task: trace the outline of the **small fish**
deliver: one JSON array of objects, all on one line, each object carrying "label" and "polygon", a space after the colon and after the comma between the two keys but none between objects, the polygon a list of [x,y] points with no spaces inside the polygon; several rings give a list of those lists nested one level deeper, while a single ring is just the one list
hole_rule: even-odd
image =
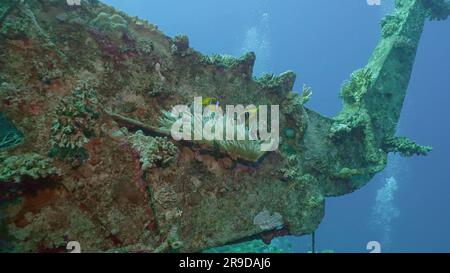
[{"label": "small fish", "polygon": [[250,115],[256,115],[258,112],[258,108],[255,108],[251,109],[247,111],[249,114]]},{"label": "small fish", "polygon": [[212,113],[216,113],[219,110],[220,106],[220,101],[214,98],[208,97],[202,99],[202,104],[204,107],[208,107],[210,112]]},{"label": "small fish", "polygon": [[204,106],[208,106],[212,104],[217,104],[215,103],[219,101],[218,100],[214,98],[210,97],[204,97],[206,98],[202,98],[202,105]]}]

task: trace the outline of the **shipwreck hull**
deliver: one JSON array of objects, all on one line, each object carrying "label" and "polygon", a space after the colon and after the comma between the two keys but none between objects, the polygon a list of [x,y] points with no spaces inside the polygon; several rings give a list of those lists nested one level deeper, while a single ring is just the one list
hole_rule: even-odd
[{"label": "shipwreck hull", "polygon": [[[348,194],[364,186],[374,175],[385,167],[388,153],[422,154],[427,148],[410,143],[408,152],[400,149],[393,140],[425,20],[432,14],[433,1],[400,0],[396,13],[384,21],[382,38],[369,63],[360,73],[355,73],[342,90],[345,105],[343,111],[334,118],[325,117],[305,107],[303,98],[293,92],[295,73],[288,72],[278,76],[254,79],[252,73],[255,57],[250,53],[239,59],[204,56],[190,48],[187,37],[168,38],[153,25],[115,10],[97,1],[82,1],[81,6],[68,6],[65,1],[3,1],[0,5],[0,85],[1,112],[23,135],[23,141],[3,151],[0,187],[0,251],[28,252],[64,251],[68,241],[78,241],[85,252],[168,252],[172,251],[193,252],[261,236],[267,242],[275,236],[311,234],[324,218],[325,197]],[[158,125],[162,110],[170,111],[173,106],[192,102],[195,96],[215,97],[224,105],[280,105],[281,144],[278,150],[267,154],[255,161],[245,160],[245,154],[216,149],[210,145],[173,141]],[[19,162],[31,162],[39,166],[38,174],[17,171]],[[142,135],[138,144],[132,141],[138,132]],[[149,166],[144,166],[144,160],[155,160]],[[59,129],[71,126],[69,132]],[[160,163],[158,156],[168,158]]]}]

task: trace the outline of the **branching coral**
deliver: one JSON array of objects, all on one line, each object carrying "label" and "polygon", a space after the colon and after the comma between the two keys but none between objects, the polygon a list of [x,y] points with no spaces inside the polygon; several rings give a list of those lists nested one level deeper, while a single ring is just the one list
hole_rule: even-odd
[{"label": "branching coral", "polygon": [[400,28],[401,18],[397,15],[388,15],[382,20],[381,24],[382,28],[382,37],[385,38],[389,37],[393,35],[398,32]]},{"label": "branching coral", "polygon": [[54,114],[55,116],[51,130],[51,134],[50,143],[52,147],[51,156],[59,156],[62,160],[67,159],[72,160],[81,159],[86,156],[86,152],[84,146],[95,133],[95,122],[99,117],[100,113],[98,103],[96,91],[87,83],[83,82],[75,89],[71,95],[62,99]]},{"label": "branching coral", "polygon": [[31,178],[35,180],[40,178],[44,178],[53,175],[58,174],[58,169],[53,166],[51,160],[40,155],[35,153],[23,154],[19,156],[11,156],[6,153],[0,153],[0,182],[7,182],[20,183],[22,179],[26,177]]},{"label": "branching coral", "polygon": [[287,98],[285,103],[283,106],[283,112],[286,114],[294,114],[300,110],[301,110],[303,106],[309,102],[312,96],[312,88],[305,85],[304,84],[302,94],[300,95],[297,93],[292,92],[287,94]]},{"label": "branching coral", "polygon": [[264,89],[277,92],[283,92],[281,93],[292,91],[296,78],[296,74],[292,71],[287,71],[277,76],[273,74],[265,74],[258,78],[254,78],[255,81]]},{"label": "branching coral", "polygon": [[347,103],[360,103],[364,96],[368,91],[372,82],[372,75],[369,69],[362,69],[355,72],[351,75],[351,80],[346,82],[343,86],[341,91],[341,95]]},{"label": "branching coral", "polygon": [[330,130],[330,137],[333,139],[338,139],[345,136],[354,131],[358,129],[364,130],[369,122],[369,116],[366,114],[357,115],[352,113],[342,113],[340,117],[333,124]]},{"label": "branching coral", "polygon": [[357,137],[362,134],[365,148],[365,159],[375,165],[375,169],[381,169],[385,163],[385,156],[378,146],[373,128],[371,116],[366,108],[366,95],[371,87],[373,82],[372,75],[373,77],[372,71],[368,68],[363,68],[353,73],[350,80],[344,83],[341,92],[341,96],[344,100],[345,104],[344,109],[335,119],[335,121],[330,129],[330,137],[335,141],[341,141],[349,138],[350,136]]},{"label": "branching coral", "polygon": [[[214,54],[210,56],[203,56],[202,60],[203,64],[212,65],[214,65],[225,68],[230,68],[238,66],[238,65],[248,63],[251,59],[253,62],[255,58],[254,53],[247,53],[239,58],[229,55]],[[184,41],[180,41],[179,43],[183,42]]]},{"label": "branching coral", "polygon": [[203,60],[204,63],[210,65],[214,65],[224,67],[226,68],[231,67],[237,64],[238,63],[238,59],[233,56],[229,55],[213,54],[214,55],[204,57]]},{"label": "branching coral", "polygon": [[402,156],[406,157],[410,157],[415,155],[420,156],[424,156],[428,155],[428,153],[432,151],[433,148],[430,146],[422,146],[417,144],[411,140],[405,137],[401,137],[397,138],[391,138],[385,141],[384,145],[384,149],[389,152],[399,153]]},{"label": "branching coral", "polygon": [[306,85],[303,85],[302,94],[300,97],[300,104],[302,105],[306,105],[311,99],[313,94],[312,89],[312,88]]},{"label": "branching coral", "polygon": [[142,168],[144,171],[152,168],[161,166],[165,166],[174,159],[178,152],[177,147],[165,137],[157,137],[145,136],[142,131],[138,131],[129,137],[129,140],[132,144],[133,148],[139,152],[140,156],[140,160],[142,164]]},{"label": "branching coral", "polygon": [[273,74],[263,74],[261,77],[257,78],[255,78],[255,81],[261,85],[264,89],[275,89],[280,87],[282,83],[281,78]]},{"label": "branching coral", "polygon": [[282,111],[287,117],[295,122],[296,129],[288,128],[284,129],[285,135],[288,139],[293,139],[297,136],[302,136],[306,129],[308,125],[308,115],[305,110],[304,105],[309,102],[312,96],[312,89],[304,84],[303,86],[303,90],[301,95],[295,92],[291,92],[287,93],[286,98],[283,102],[282,107]]}]

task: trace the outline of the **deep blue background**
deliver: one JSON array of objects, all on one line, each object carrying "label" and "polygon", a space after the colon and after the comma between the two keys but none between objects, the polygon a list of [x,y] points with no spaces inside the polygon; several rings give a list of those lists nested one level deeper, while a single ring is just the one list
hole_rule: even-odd
[{"label": "deep blue background", "polygon": [[[262,69],[277,73],[292,69],[298,74],[297,91],[305,83],[313,87],[314,95],[309,107],[331,117],[339,111],[341,104],[338,94],[341,85],[351,72],[365,65],[379,38],[379,21],[387,9],[385,0],[380,7],[368,6],[364,0],[210,0],[105,0],[103,1],[129,13],[144,18],[158,25],[167,35],[186,34],[190,37],[191,46],[206,54],[216,53],[236,55],[241,54],[249,29],[256,29],[266,46],[258,60],[257,73]],[[382,231],[369,227],[377,190],[382,187],[386,178],[392,176],[397,179],[399,188],[395,195],[394,203],[400,211],[400,216],[392,222],[391,242],[383,246],[383,251],[402,252],[450,252],[450,120],[450,20],[443,22],[431,22],[427,23],[421,43],[399,127],[399,134],[407,136],[422,144],[432,145],[436,149],[427,157],[403,159],[397,157],[384,173],[378,175],[367,187],[351,195],[327,200],[326,216],[317,233],[318,249],[332,249],[338,252],[366,252],[367,241],[377,240],[382,241]],[[288,238],[296,251],[306,251],[309,246],[309,238]]]}]

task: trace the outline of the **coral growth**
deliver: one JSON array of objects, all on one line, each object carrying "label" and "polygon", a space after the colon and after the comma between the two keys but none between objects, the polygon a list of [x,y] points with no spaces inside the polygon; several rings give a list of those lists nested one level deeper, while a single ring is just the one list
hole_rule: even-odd
[{"label": "coral growth", "polygon": [[383,19],[381,23],[382,29],[382,36],[385,38],[389,37],[395,34],[399,31],[400,27],[401,18],[397,15],[388,15]]},{"label": "coral growth", "polygon": [[280,169],[280,173],[283,180],[290,181],[300,181],[302,170],[298,168],[300,162],[298,156],[294,155],[290,155],[286,157],[287,163],[287,167],[285,168]]},{"label": "coral growth", "polygon": [[360,103],[364,96],[368,91],[372,82],[372,75],[369,69],[362,69],[355,72],[351,75],[351,80],[344,83],[341,91],[341,95],[344,100],[348,103]]},{"label": "coral growth", "polygon": [[172,54],[177,55],[183,57],[190,54],[191,52],[190,48],[189,47],[189,40],[188,36],[184,35],[178,35],[174,37],[174,42],[171,49],[172,53]]},{"label": "coral growth", "polygon": [[165,137],[157,137],[145,136],[142,131],[138,131],[129,137],[129,140],[132,144],[133,148],[139,152],[143,171],[148,170],[155,167],[165,166],[171,162],[174,159],[178,152],[177,147]]},{"label": "coral growth", "polygon": [[98,14],[98,15],[91,23],[91,25],[99,29],[100,30],[105,32],[120,31],[124,32],[127,31],[128,24],[126,20],[121,16],[117,14],[111,15],[107,13],[103,12],[102,12]]},{"label": "coral growth", "polygon": [[281,79],[277,76],[273,74],[266,74],[268,73],[264,74],[260,77],[255,79],[263,88],[268,89],[274,89],[278,88],[281,84]]},{"label": "coral growth", "polygon": [[151,54],[154,50],[154,46],[153,42],[142,39],[137,42],[138,49],[140,50],[141,54],[142,53],[146,55],[147,55]]},{"label": "coral growth", "polygon": [[[259,236],[269,240],[276,236],[309,234],[317,228],[324,216],[324,197],[345,195],[361,188],[386,165],[388,150],[412,154],[424,152],[411,143],[382,145],[385,138],[395,134],[426,17],[445,18],[447,13],[439,9],[439,0],[398,0],[394,19],[385,19],[381,40],[365,69],[355,73],[343,87],[344,111],[332,119],[306,108],[312,90],[305,87],[301,96],[292,92],[296,75],[289,71],[278,76],[268,75],[253,80],[255,54],[249,53],[240,58],[216,55],[206,57],[190,48],[186,35],[170,38],[145,21],[128,16],[98,1],[83,1],[81,6],[70,7],[63,1],[22,1],[0,0],[0,93],[3,105],[1,112],[26,134],[23,144],[9,151],[17,157],[2,155],[1,167],[6,180],[22,180],[22,184],[2,183],[1,188],[23,188],[35,177],[39,179],[37,197],[29,192],[17,192],[17,202],[0,206],[0,218],[11,238],[0,238],[21,252],[65,251],[66,239],[80,241],[84,251],[130,251],[166,252],[171,251],[198,252],[204,249]],[[221,105],[252,104],[256,106],[281,105],[280,126],[283,131],[279,152],[262,153],[259,141],[182,141],[175,143],[155,136],[169,136],[175,118],[163,114],[162,129],[150,125],[158,122],[161,109],[170,109],[175,105],[182,105],[198,96],[213,98]],[[51,187],[39,177],[54,173],[50,159],[36,156],[23,166],[18,156],[36,152],[44,156],[50,147],[52,155],[71,160],[70,165],[54,160],[62,172],[61,187]],[[90,78],[99,80],[95,88],[83,85],[70,92],[76,80]],[[200,121],[214,126],[223,122],[201,117]],[[0,136],[9,146],[10,141],[2,125]],[[237,132],[244,136],[250,129],[239,125]],[[245,121],[250,123],[253,111],[247,111]],[[134,134],[118,129],[123,126],[131,130]],[[35,146],[49,137],[51,142]],[[95,89],[102,104],[101,112]]]},{"label": "coral growth", "polygon": [[34,69],[35,69],[41,82],[48,84],[52,82],[52,81],[61,77],[62,76],[62,72],[56,65],[57,61],[55,60],[49,59],[45,61],[47,62],[33,62]]},{"label": "coral growth", "polygon": [[74,90],[72,94],[62,99],[54,114],[54,120],[52,125],[50,143],[52,147],[51,156],[58,156],[62,160],[66,159],[71,160],[82,159],[87,156],[84,146],[95,133],[95,121],[99,118],[100,112],[97,98],[97,94],[94,88],[84,81]]},{"label": "coral growth", "polygon": [[222,67],[227,68],[235,66],[238,62],[238,60],[236,57],[229,55],[214,54],[210,56],[205,56],[203,60],[204,63],[209,65],[213,65]]},{"label": "coral growth", "polygon": [[407,157],[416,156],[414,155],[420,156],[424,156],[428,155],[428,153],[432,151],[433,148],[430,146],[422,146],[417,144],[411,140],[405,137],[401,137],[397,138],[391,138],[385,141],[384,145],[384,149],[389,152],[399,153],[402,156]]},{"label": "coral growth", "polygon": [[288,93],[286,101],[283,108],[283,112],[289,115],[293,114],[297,112],[302,109],[304,105],[308,103],[312,96],[312,89],[304,84],[302,94],[300,95],[297,93],[292,92]]},{"label": "coral growth", "polygon": [[278,76],[277,76],[273,74],[264,74],[260,77],[259,78],[255,78],[255,81],[264,89],[277,92],[287,92],[292,91],[296,78],[296,74],[295,73],[291,71],[287,71]]},{"label": "coral growth", "polygon": [[202,56],[201,62],[206,65],[213,65],[221,68],[228,69],[234,69],[241,68],[243,69],[239,69],[239,73],[240,72],[251,78],[253,72],[253,68],[256,57],[253,52],[249,52],[238,58],[230,55],[226,55],[214,54],[210,56]]},{"label": "coral growth", "polygon": [[38,154],[33,153],[23,154],[17,156],[8,154],[4,152],[0,154],[0,182],[6,182],[19,183],[25,178],[30,178],[35,180],[57,174],[59,173],[58,169],[53,166],[51,160]]}]

